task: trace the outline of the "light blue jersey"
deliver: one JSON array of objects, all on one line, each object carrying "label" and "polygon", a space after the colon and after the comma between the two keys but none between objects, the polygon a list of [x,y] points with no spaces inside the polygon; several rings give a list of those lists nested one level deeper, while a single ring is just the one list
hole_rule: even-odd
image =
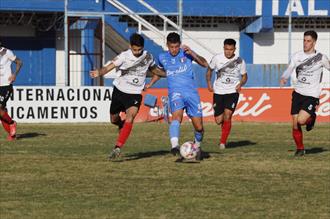
[{"label": "light blue jersey", "polygon": [[164,69],[167,75],[169,93],[173,92],[178,90],[183,91],[191,92],[192,90],[197,88],[196,84],[194,80],[194,77],[192,69],[192,60],[193,60],[191,56],[184,53],[184,52],[181,48],[179,52],[176,56],[172,56],[168,51],[159,55],[158,63],[159,61],[159,67]]},{"label": "light blue jersey", "polygon": [[199,94],[198,95],[197,86],[194,77],[192,69],[192,64],[193,58],[189,55],[185,54],[181,48],[179,52],[176,56],[172,56],[169,52],[161,53],[158,60],[160,68],[163,68],[167,75],[169,98],[170,108],[172,113],[176,111],[181,109],[185,109],[189,117],[201,117],[202,113]]}]

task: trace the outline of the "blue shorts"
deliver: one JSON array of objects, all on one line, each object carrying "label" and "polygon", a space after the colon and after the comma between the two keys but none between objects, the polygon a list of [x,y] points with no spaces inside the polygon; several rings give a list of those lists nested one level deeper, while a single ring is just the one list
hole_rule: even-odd
[{"label": "blue shorts", "polygon": [[192,91],[186,92],[176,91],[178,92],[173,92],[169,93],[169,101],[171,113],[172,113],[178,110],[185,109],[188,116],[191,117],[202,117],[202,108],[199,95],[197,91]]}]

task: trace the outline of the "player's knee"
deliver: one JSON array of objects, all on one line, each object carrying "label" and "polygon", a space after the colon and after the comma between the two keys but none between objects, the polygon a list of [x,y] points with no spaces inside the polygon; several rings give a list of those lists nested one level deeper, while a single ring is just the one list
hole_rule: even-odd
[{"label": "player's knee", "polygon": [[224,117],[224,121],[230,121],[232,117],[232,112],[227,112],[229,113],[225,113]]},{"label": "player's knee", "polygon": [[305,125],[306,124],[306,120],[308,119],[298,117],[297,122],[299,125]]},{"label": "player's knee", "polygon": [[195,133],[196,132],[203,134],[204,132],[203,126],[200,127],[195,129]]},{"label": "player's knee", "polygon": [[110,117],[110,121],[112,124],[116,124],[122,119],[118,116],[115,116],[111,115]]},{"label": "player's knee", "polygon": [[219,118],[217,117],[216,116],[215,121],[217,125],[221,125],[223,122],[223,118]]}]

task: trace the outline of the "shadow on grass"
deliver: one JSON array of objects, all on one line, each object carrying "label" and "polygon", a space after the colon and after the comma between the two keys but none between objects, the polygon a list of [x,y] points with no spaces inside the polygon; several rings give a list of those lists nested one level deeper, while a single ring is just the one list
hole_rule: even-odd
[{"label": "shadow on grass", "polygon": [[[181,158],[177,158],[175,162],[177,163],[192,164],[197,164],[201,162],[202,161],[198,161],[194,159],[190,160],[186,160]],[[202,151],[202,160],[205,160],[210,158],[212,156],[209,154],[215,153],[219,153],[217,152],[210,152]]]},{"label": "shadow on grass", "polygon": [[30,138],[32,138],[40,136],[45,136],[47,135],[42,133],[38,133],[32,132],[34,133],[29,133],[17,134],[17,139]]},{"label": "shadow on grass", "polygon": [[[121,158],[123,159],[113,160],[113,162],[119,162],[136,160],[153,157],[157,156],[161,156],[170,154],[170,152],[166,150],[162,150],[158,151],[140,152],[137,153],[125,155],[125,156]],[[209,152],[202,151],[202,155],[203,159],[208,159],[211,157]],[[186,161],[183,163],[199,163],[199,161]]]},{"label": "shadow on grass", "polygon": [[308,154],[314,154],[321,153],[327,151],[328,151],[328,150],[321,147],[313,147],[315,148],[305,149],[307,155]]},{"label": "shadow on grass", "polygon": [[242,147],[247,146],[256,145],[256,142],[252,142],[248,140],[242,140],[244,141],[231,142],[227,143],[226,148],[231,148]]},{"label": "shadow on grass", "polygon": [[159,151],[154,151],[144,152],[140,152],[132,154],[124,155],[126,156],[122,159],[126,161],[135,160],[146,158],[157,156],[161,156],[169,154],[169,151],[161,150]]}]

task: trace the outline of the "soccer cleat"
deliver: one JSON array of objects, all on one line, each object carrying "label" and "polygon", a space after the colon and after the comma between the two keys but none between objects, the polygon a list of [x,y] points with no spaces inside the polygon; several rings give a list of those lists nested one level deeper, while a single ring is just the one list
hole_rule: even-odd
[{"label": "soccer cleat", "polygon": [[16,130],[17,124],[14,120],[14,123],[10,124],[9,127],[9,135],[11,136],[15,136],[16,134]]},{"label": "soccer cleat", "polygon": [[306,152],[305,151],[304,149],[297,149],[294,155],[295,156],[304,156]]},{"label": "soccer cleat", "polygon": [[13,136],[8,135],[7,137],[7,141],[12,141],[16,140],[16,136],[15,135]]},{"label": "soccer cleat", "polygon": [[109,160],[111,160],[115,159],[119,157],[121,153],[121,149],[119,147],[115,147],[109,155]]},{"label": "soccer cleat", "polygon": [[197,150],[196,160],[199,161],[203,160],[202,151],[200,147],[198,151]]},{"label": "soccer cleat", "polygon": [[311,118],[310,122],[306,124],[306,131],[311,131],[314,127],[316,119],[316,114],[313,114],[311,117]]},{"label": "soccer cleat", "polygon": [[173,156],[180,155],[180,151],[179,146],[177,146],[172,148],[171,148],[170,152]]},{"label": "soccer cleat", "polygon": [[226,148],[225,144],[221,143],[219,145],[219,149],[222,150],[224,150]]}]

